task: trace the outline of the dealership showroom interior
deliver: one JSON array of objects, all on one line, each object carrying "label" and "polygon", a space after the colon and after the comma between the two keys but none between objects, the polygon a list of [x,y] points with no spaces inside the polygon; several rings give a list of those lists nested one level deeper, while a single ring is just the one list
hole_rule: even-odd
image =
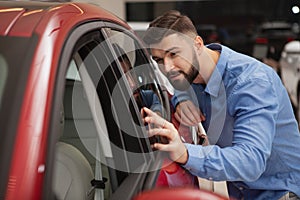
[{"label": "dealership showroom interior", "polygon": [[300,0],[80,0],[0,0],[0,200],[227,200],[300,200]]}]

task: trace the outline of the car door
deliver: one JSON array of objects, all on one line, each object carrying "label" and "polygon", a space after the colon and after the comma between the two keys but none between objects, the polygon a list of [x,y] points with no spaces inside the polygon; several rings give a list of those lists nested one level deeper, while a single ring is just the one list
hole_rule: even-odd
[{"label": "car door", "polygon": [[[155,102],[155,109],[163,116],[168,117],[168,100],[163,94],[145,51],[139,44],[132,33],[120,26],[112,23],[92,22],[78,27],[70,36],[66,43],[62,57],[59,75],[57,79],[56,109],[53,116],[60,121],[57,135],[53,137],[51,143],[54,154],[49,153],[49,162],[54,166],[53,170],[47,170],[46,177],[48,188],[52,187],[56,198],[63,199],[70,195],[75,199],[89,198],[102,199],[129,199],[143,189],[154,187],[156,178],[162,161],[160,153],[152,151],[145,127],[142,122],[140,114],[140,107],[149,105],[151,109],[151,102]],[[114,48],[116,44],[125,52],[135,70],[132,69],[128,72],[124,72],[120,58],[120,51]],[[81,176],[78,172],[72,175],[72,168],[78,164],[86,167]],[[68,163],[74,153],[79,159],[72,164]],[[83,180],[74,187],[71,180]],[[44,197],[50,197],[49,191],[45,190]],[[145,98],[154,96],[155,101],[151,100]],[[131,87],[134,80],[135,88]],[[65,166],[70,166],[70,170]]]}]

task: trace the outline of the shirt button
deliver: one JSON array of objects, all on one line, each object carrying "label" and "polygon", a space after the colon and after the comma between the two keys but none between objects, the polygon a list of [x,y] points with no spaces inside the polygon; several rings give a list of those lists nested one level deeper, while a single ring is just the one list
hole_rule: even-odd
[{"label": "shirt button", "polygon": [[209,180],[212,181],[214,179],[211,177],[209,177]]},{"label": "shirt button", "polygon": [[244,188],[243,187],[239,187],[239,190],[243,190]]}]

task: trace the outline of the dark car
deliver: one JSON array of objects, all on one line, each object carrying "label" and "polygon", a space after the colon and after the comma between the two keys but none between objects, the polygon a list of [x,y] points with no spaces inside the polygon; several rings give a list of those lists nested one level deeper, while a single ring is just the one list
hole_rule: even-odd
[{"label": "dark car", "polygon": [[[172,194],[188,192],[197,195],[200,199],[212,194],[197,189],[197,179],[175,163],[168,160],[166,155],[151,148],[152,139],[147,136],[148,125],[143,124],[140,108],[147,106],[169,120],[171,116],[167,92],[154,74],[151,61],[146,51],[126,23],[113,15],[97,6],[79,3],[63,3],[17,2],[0,2],[0,124],[1,129],[0,152],[0,199],[12,200],[67,199],[141,199],[150,193],[152,199],[168,198],[171,188],[184,188],[179,190],[172,190]],[[218,199],[224,199],[216,195],[212,195]],[[187,195],[186,199],[193,199]],[[125,72],[124,63],[127,67]]]},{"label": "dark car", "polygon": [[279,21],[274,21],[272,22],[266,22],[261,24],[258,28],[257,32],[254,36],[254,40],[253,55],[256,58],[263,60],[264,58],[271,59],[277,62],[279,61],[284,45],[290,41],[294,40],[296,39],[298,35],[297,35],[299,30],[297,29],[299,28],[297,24],[292,24],[287,22]]}]

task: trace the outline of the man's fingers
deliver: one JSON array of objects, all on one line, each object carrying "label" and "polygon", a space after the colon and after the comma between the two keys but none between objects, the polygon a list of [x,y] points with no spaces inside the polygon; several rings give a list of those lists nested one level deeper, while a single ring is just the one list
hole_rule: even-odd
[{"label": "man's fingers", "polygon": [[165,119],[156,114],[156,113],[145,107],[144,109],[143,107],[144,112],[147,114],[144,118],[144,122],[156,125],[158,127],[166,128],[168,129],[172,129],[173,127],[173,125]]},{"label": "man's fingers", "polygon": [[190,110],[188,107],[182,114],[183,118],[182,116],[184,122],[188,123],[188,125],[194,125],[198,124],[198,122],[200,119],[199,115],[198,117],[197,114],[193,113],[196,111]]},{"label": "man's fingers", "polygon": [[149,137],[151,137],[157,135],[167,137],[165,138],[171,139],[170,133],[171,134],[170,130],[166,129],[158,128],[153,128],[155,129],[151,129],[148,131]]},{"label": "man's fingers", "polygon": [[156,113],[152,111],[146,107],[143,107],[141,110],[142,115],[143,113],[143,117],[148,116],[152,116],[156,114]]},{"label": "man's fingers", "polygon": [[187,101],[182,102],[177,106],[175,114],[175,118],[181,123],[185,125],[192,126],[197,124],[200,122],[205,120],[205,118],[204,116],[198,107],[195,106],[192,101],[187,100]]},{"label": "man's fingers", "polygon": [[189,118],[192,118],[193,123],[197,123],[201,122],[200,111],[196,109],[192,110],[190,110],[190,115],[191,117]]},{"label": "man's fingers", "polygon": [[154,148],[161,151],[168,151],[168,145],[166,144],[158,143],[154,143],[153,145],[153,149]]},{"label": "man's fingers", "polygon": [[[197,124],[196,119],[195,121],[193,117],[189,117],[191,116],[191,114],[185,111],[183,113],[183,110],[178,111],[180,112],[175,112],[174,116],[178,122],[182,123],[183,124],[188,126],[192,126],[196,124]],[[187,113],[189,114],[186,114]]]},{"label": "man's fingers", "polygon": [[179,122],[180,122],[181,118],[179,114],[176,112],[174,114],[175,119]]},{"label": "man's fingers", "polygon": [[188,116],[189,116],[189,117],[193,123],[197,123],[201,122],[201,113],[199,109],[200,108],[198,108],[191,102],[187,103],[186,106],[187,107],[184,111],[184,114]]},{"label": "man's fingers", "polygon": [[187,126],[192,126],[193,124],[194,123],[190,123],[192,122],[184,116],[186,115],[181,114],[183,115],[181,115],[176,112],[174,114],[175,119],[179,122],[181,122],[179,123]]}]

